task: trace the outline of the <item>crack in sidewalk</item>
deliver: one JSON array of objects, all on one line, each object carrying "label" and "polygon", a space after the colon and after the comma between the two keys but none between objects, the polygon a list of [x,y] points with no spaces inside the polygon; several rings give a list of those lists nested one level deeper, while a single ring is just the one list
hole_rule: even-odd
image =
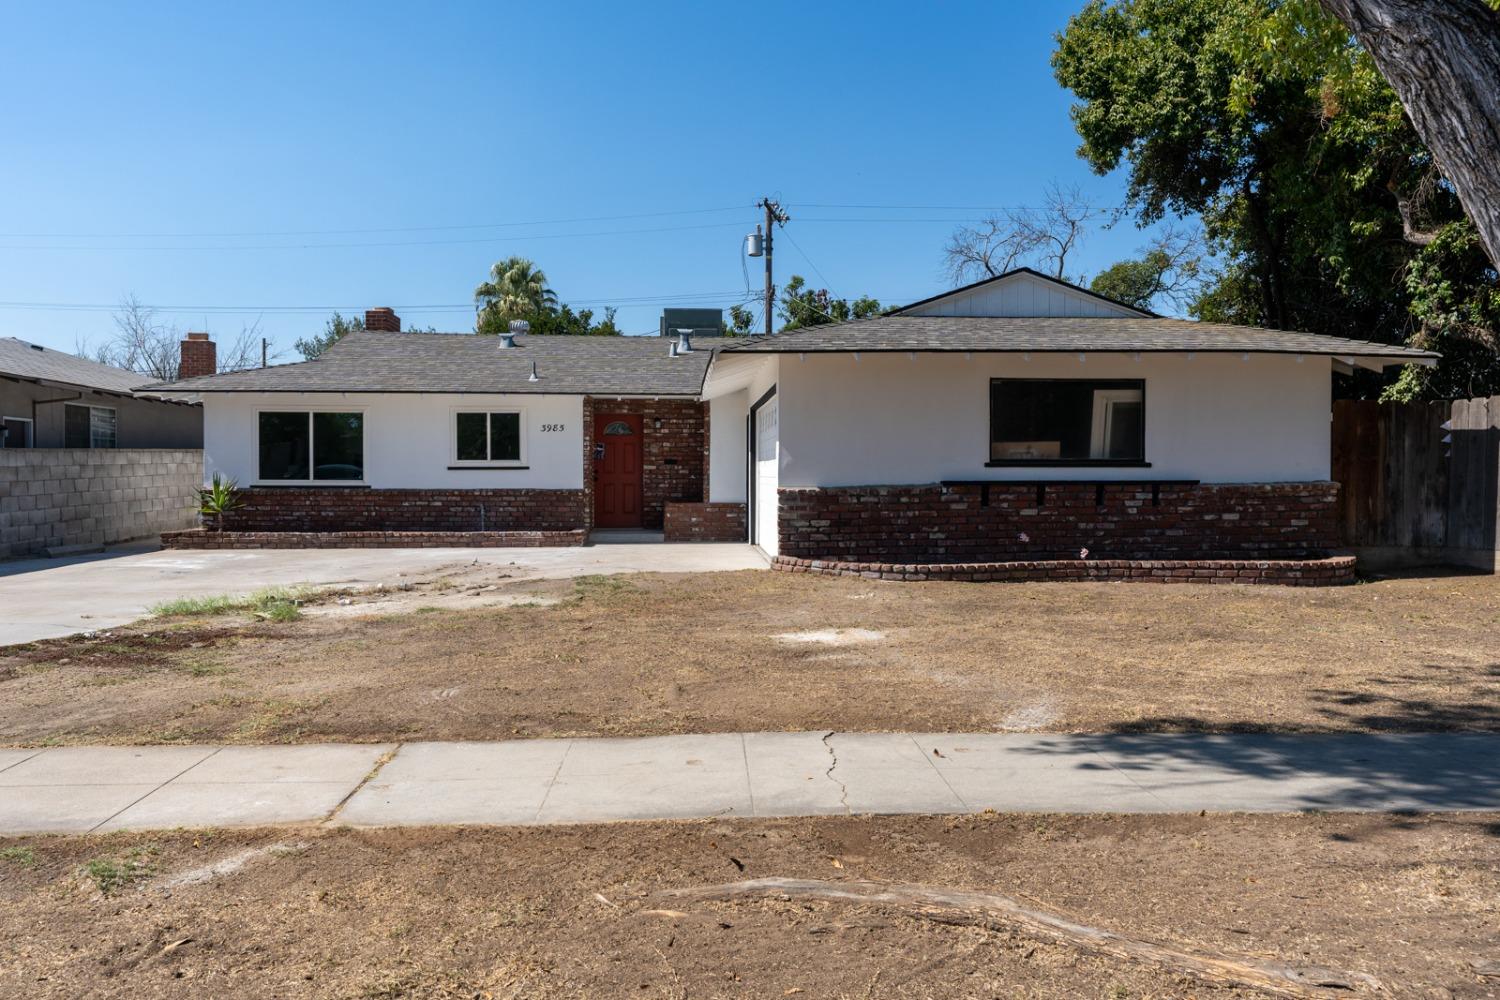
[{"label": "crack in sidewalk", "polygon": [[394,759],[403,747],[405,743],[400,743],[380,756],[369,771],[363,776],[357,785],[346,794],[320,822],[320,825],[331,825],[349,802],[364,788],[375,779],[383,768]]},{"label": "crack in sidewalk", "polygon": [[831,731],[822,737],[822,741],[827,749],[832,762],[825,772],[825,777],[839,786],[840,790],[840,805],[845,813],[849,812],[847,797],[848,793],[847,786],[840,780],[834,776],[834,772],[838,765],[838,756],[831,742],[832,737],[836,735],[836,731]]}]

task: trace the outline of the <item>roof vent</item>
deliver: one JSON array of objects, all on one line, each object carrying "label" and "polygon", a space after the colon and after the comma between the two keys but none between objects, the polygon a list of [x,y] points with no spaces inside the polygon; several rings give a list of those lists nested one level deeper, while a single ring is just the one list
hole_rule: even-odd
[{"label": "roof vent", "polygon": [[36,344],[29,344],[28,346],[32,349],[40,352],[46,350],[43,346]]},{"label": "roof vent", "polygon": [[539,382],[540,380],[537,367],[537,363],[533,360],[530,374],[528,377],[527,381],[532,383]]},{"label": "roof vent", "polygon": [[681,355],[693,352],[691,338],[692,330],[680,329],[675,331],[678,335],[676,343],[676,354]]},{"label": "roof vent", "polygon": [[501,349],[511,349],[516,347],[515,340],[515,334],[508,332],[499,334]]},{"label": "roof vent", "polygon": [[509,333],[512,335],[521,335],[528,334],[530,329],[529,321],[523,320],[511,320],[509,323]]}]

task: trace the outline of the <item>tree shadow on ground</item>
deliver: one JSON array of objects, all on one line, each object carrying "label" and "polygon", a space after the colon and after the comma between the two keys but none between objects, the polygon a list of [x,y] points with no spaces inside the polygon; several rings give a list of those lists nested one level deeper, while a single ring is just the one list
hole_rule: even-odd
[{"label": "tree shadow on ground", "polygon": [[[1293,811],[1356,810],[1415,813],[1437,810],[1500,811],[1500,732],[1275,733],[1247,724],[1214,732],[1193,731],[1194,719],[1162,719],[1177,732],[1126,732],[1040,737],[1018,751],[1069,758],[1079,770],[1116,770],[1155,796],[1168,811],[1234,811],[1245,808]],[[1080,744],[1093,752],[1092,758],[1079,757]],[[1500,823],[1491,831],[1500,836]]]}]

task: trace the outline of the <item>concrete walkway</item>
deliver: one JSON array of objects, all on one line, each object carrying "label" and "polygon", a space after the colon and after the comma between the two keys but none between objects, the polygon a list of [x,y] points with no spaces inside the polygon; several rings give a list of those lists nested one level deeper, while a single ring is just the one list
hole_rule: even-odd
[{"label": "concrete walkway", "polygon": [[867,813],[1251,811],[1346,810],[1500,810],[1500,734],[1277,736],[754,733],[643,738],[375,745],[99,747],[0,750],[0,834],[321,823],[373,826],[447,824],[534,824],[722,816],[745,817]]},{"label": "concrete walkway", "polygon": [[560,548],[480,548],[193,551],[160,550],[155,544],[123,546],[104,553],[59,559],[33,559],[0,563],[0,646],[122,625],[142,618],[152,605],[181,597],[249,593],[268,586],[291,585],[367,587],[415,580],[455,566],[493,566],[516,579],[559,578],[591,574],[633,572],[690,572],[766,568],[766,559],[746,544],[647,544],[629,542]]}]

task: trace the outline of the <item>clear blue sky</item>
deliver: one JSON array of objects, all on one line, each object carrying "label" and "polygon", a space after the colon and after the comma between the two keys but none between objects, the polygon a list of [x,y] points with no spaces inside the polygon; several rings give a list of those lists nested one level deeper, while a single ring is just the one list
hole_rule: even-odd
[{"label": "clear blue sky", "polygon": [[[256,320],[280,348],[321,327],[330,307],[396,306],[408,324],[470,329],[472,289],[494,260],[516,252],[537,260],[564,301],[597,307],[614,302],[627,332],[653,331],[662,304],[726,306],[744,296],[741,248],[761,194],[778,195],[794,218],[775,254],[779,281],[795,271],[847,298],[865,293],[896,303],[944,289],[939,250],[956,222],[984,214],[970,207],[1034,204],[1047,182],[1077,183],[1100,206],[1118,204],[1123,178],[1096,178],[1076,156],[1068,101],[1047,66],[1054,34],[1083,0],[1039,0],[1031,3],[646,4],[307,4],[6,4],[0,18],[0,332],[66,349],[111,333],[110,307],[127,294],[173,309],[162,320],[227,338]],[[1128,222],[1087,242],[1076,266],[1091,274],[1139,247],[1144,237]],[[752,288],[760,289],[759,261],[748,261]],[[106,308],[15,307],[19,302]]]}]

